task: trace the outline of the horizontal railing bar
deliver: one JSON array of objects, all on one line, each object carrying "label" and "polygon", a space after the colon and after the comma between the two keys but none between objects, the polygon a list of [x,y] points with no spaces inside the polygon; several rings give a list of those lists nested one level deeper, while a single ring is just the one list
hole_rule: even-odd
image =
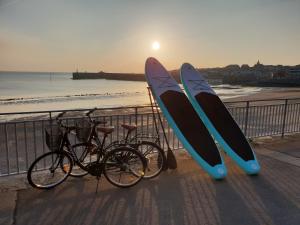
[{"label": "horizontal railing bar", "polygon": [[226,104],[231,103],[236,103],[251,102],[249,103],[254,102],[260,102],[271,101],[269,102],[276,101],[283,101],[287,100],[289,101],[296,100],[300,100],[300,98],[276,98],[272,99],[265,99],[249,100],[244,100],[232,101],[226,102],[228,101],[222,101]]},{"label": "horizontal railing bar", "polygon": [[[50,113],[63,112],[74,112],[79,111],[77,112],[83,111],[87,111],[92,109],[94,108],[85,108],[83,109],[71,109],[57,110],[33,111],[18,112],[14,112],[0,113],[0,117],[2,115],[8,115],[25,114],[36,114],[47,113],[52,112]],[[112,110],[129,109],[141,108],[145,108],[152,107],[149,105],[141,105],[137,106],[127,106],[119,107],[101,108],[97,108],[97,110]]]}]

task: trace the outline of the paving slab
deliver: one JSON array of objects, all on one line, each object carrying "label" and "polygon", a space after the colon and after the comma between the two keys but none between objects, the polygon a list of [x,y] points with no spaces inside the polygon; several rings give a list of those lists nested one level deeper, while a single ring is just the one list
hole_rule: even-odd
[{"label": "paving slab", "polygon": [[259,176],[248,176],[235,165],[229,158],[225,156],[229,173],[226,179],[222,181],[213,180],[191,159],[182,159],[177,170],[163,173],[160,177],[152,180],[144,180],[136,186],[129,189],[120,189],[112,186],[104,180],[101,180],[99,192],[95,194],[96,182],[93,178],[85,181],[78,179],[70,179],[65,183],[55,189],[47,191],[39,191],[32,188],[19,191],[18,201],[15,218],[15,224],[124,224],[181,224],[245,224],[283,224],[298,225],[300,220],[300,168],[291,165],[259,154],[258,156],[262,166],[262,170]]},{"label": "paving slab", "polygon": [[[69,178],[66,182],[54,189],[46,191],[37,190],[27,185],[25,175],[0,178],[0,224],[26,225],[35,224],[53,224],[57,225],[64,224],[102,224],[129,225],[140,224],[146,225],[155,224],[172,224],[176,225],[191,224],[205,224],[212,225],[216,224],[233,225],[261,224],[280,225],[299,225],[300,217],[300,168],[297,164],[299,159],[292,154],[286,154],[290,151],[299,152],[300,139],[293,137],[287,137],[288,141],[273,137],[253,141],[254,147],[261,166],[261,173],[257,176],[248,176],[228,157],[224,155],[225,162],[228,169],[228,176],[223,181],[216,181],[212,179],[184,152],[177,152],[178,164],[178,169],[162,173],[159,177],[151,180],[145,180],[130,189],[122,189],[112,186],[103,178],[100,182],[98,193],[96,193],[96,179],[90,176],[81,179]],[[282,146],[286,146],[287,151],[278,151]]]},{"label": "paving slab", "polygon": [[265,137],[255,138],[253,144],[257,147],[261,147],[265,149],[267,149],[271,151],[278,152],[289,155],[296,158],[300,158],[300,134],[289,134],[291,135],[286,135],[282,138],[281,136],[271,136]]},{"label": "paving slab", "polygon": [[16,204],[17,202],[17,191],[3,191],[5,192],[0,192],[0,224],[5,224],[7,225],[14,224]]}]

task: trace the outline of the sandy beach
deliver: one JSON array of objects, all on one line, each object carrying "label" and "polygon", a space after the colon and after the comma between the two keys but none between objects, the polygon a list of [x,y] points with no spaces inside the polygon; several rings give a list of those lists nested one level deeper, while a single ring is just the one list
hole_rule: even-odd
[{"label": "sandy beach", "polygon": [[[250,101],[252,105],[277,104],[284,103],[284,99],[296,99],[288,102],[300,102],[300,88],[277,88],[276,90],[264,89],[257,93],[247,95],[243,96],[228,98],[222,101],[230,106],[246,106],[246,101]],[[126,114],[135,114],[135,107],[139,107],[141,105],[130,105],[132,106],[117,108],[115,109],[113,108],[98,110],[96,114],[98,116],[106,116]],[[21,121],[46,119],[50,116],[47,112],[46,114],[29,114],[25,116],[20,114],[19,116],[10,115],[6,116],[2,115],[0,118],[0,121],[5,121],[7,117],[8,121]],[[73,117],[80,117],[84,116],[84,111],[78,111],[77,112],[75,108],[71,110],[75,112],[68,113],[68,116]],[[152,112],[150,107],[145,108],[141,107],[137,109],[139,113]],[[52,113],[54,117],[58,113]],[[150,105],[150,101],[146,105]],[[273,101],[271,100],[276,99]]]},{"label": "sandy beach", "polygon": [[300,98],[300,88],[281,88],[283,89],[271,90],[273,91],[267,90],[262,90],[262,91],[258,93],[252,94],[245,96],[237,97],[226,99],[225,103],[226,102],[239,101],[249,101],[264,100],[281,99]]}]

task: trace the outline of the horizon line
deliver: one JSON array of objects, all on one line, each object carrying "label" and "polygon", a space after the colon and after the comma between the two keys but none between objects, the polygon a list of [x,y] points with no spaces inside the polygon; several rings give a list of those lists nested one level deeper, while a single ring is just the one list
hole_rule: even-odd
[{"label": "horizon line", "polygon": [[[0,69],[0,72],[8,72],[13,73],[11,72],[22,73],[77,73],[75,72],[84,73],[102,73],[100,72],[109,73],[116,73],[139,74],[143,73],[142,74],[145,72],[112,72],[100,70],[101,71],[86,71],[88,70],[82,71],[78,71],[80,70],[74,71],[41,71],[35,70],[37,71],[33,71],[23,70],[25,71],[19,70],[4,70]],[[224,68],[228,66],[237,65],[240,67],[243,65],[250,65],[245,63],[246,64],[229,64],[225,66],[206,67],[200,68],[202,67],[195,67],[198,69],[209,69],[220,68]],[[289,67],[293,67],[300,66],[300,64],[290,65],[276,64],[278,65],[268,64],[264,64],[260,63],[261,65],[266,66],[278,66]],[[167,70],[170,72],[180,70],[180,68],[176,69]],[[257,64],[258,63],[254,64],[253,65],[253,66]]]}]

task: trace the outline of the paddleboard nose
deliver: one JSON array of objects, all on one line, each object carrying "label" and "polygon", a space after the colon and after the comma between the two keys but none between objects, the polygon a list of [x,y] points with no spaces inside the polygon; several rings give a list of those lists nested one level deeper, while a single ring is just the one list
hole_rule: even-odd
[{"label": "paddleboard nose", "polygon": [[161,64],[153,57],[148,57],[146,61],[146,65],[149,64]]},{"label": "paddleboard nose", "polygon": [[181,67],[181,70],[187,70],[185,69],[190,70],[194,69],[194,68],[191,64],[187,63],[183,63]]}]

